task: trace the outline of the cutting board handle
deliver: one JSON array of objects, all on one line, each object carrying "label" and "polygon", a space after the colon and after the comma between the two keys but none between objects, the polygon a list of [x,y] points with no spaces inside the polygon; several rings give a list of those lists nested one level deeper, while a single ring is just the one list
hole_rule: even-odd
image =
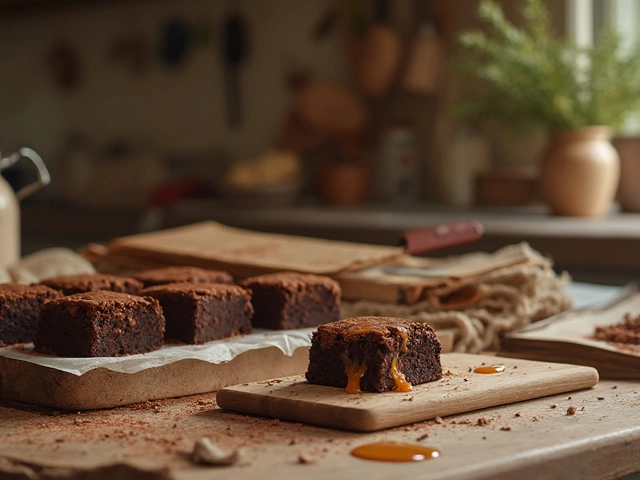
[{"label": "cutting board handle", "polygon": [[403,245],[407,254],[415,255],[429,252],[474,241],[482,237],[484,229],[481,223],[475,220],[469,220],[444,224],[440,224],[435,226],[416,230],[407,231],[402,234],[401,245]]}]

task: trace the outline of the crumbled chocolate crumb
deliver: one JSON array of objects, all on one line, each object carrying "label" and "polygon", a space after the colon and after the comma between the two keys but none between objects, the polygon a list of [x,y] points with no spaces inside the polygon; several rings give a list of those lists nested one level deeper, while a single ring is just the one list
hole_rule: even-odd
[{"label": "crumbled chocolate crumb", "polygon": [[539,420],[535,415],[533,418],[532,416],[532,421],[535,422],[539,421]]},{"label": "crumbled chocolate crumb", "polygon": [[571,406],[567,408],[566,413],[568,415],[575,415],[576,411],[576,408],[573,406]]},{"label": "crumbled chocolate crumb", "polygon": [[617,389],[617,385],[615,385],[611,388],[613,389]]},{"label": "crumbled chocolate crumb", "polygon": [[614,325],[606,326],[600,326],[596,327],[594,334],[592,338],[596,340],[605,341],[611,343],[616,343],[636,345],[640,345],[640,316],[632,317],[630,313],[626,313],[623,318],[622,322]]},{"label": "crumbled chocolate crumb", "polygon": [[558,407],[558,404],[551,404],[550,407],[552,409],[554,409]]},{"label": "crumbled chocolate crumb", "polygon": [[597,400],[604,400],[604,397],[600,397],[602,396],[598,397],[597,396]]},{"label": "crumbled chocolate crumb", "polygon": [[518,412],[516,412],[514,416],[515,417],[519,417],[522,415]]},{"label": "crumbled chocolate crumb", "polygon": [[491,421],[491,420],[484,417],[479,417],[481,418],[478,418],[476,425],[481,426],[488,425]]},{"label": "crumbled chocolate crumb", "polygon": [[415,440],[419,442],[422,441],[429,437],[430,436],[426,433],[422,435]]},{"label": "crumbled chocolate crumb", "polygon": [[511,429],[511,427],[509,426],[503,426],[499,429],[502,431],[510,431]]}]

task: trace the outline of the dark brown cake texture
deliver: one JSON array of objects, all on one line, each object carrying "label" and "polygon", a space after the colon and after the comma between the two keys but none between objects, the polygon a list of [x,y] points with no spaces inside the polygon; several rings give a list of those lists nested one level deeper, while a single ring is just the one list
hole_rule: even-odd
[{"label": "dark brown cake texture", "polygon": [[64,357],[109,357],[149,352],[160,348],[163,343],[165,322],[159,302],[154,298],[136,296],[124,293],[107,291],[96,291],[72,295],[49,301],[43,305],[34,340],[35,350],[42,353],[51,353]]},{"label": "dark brown cake texture", "polygon": [[41,284],[60,291],[65,295],[69,295],[101,290],[126,293],[136,295],[142,290],[143,284],[137,280],[130,278],[113,275],[103,274],[81,274],[79,275],[69,275],[54,277],[42,280]]},{"label": "dark brown cake texture", "polygon": [[341,316],[340,304],[341,290],[338,282],[328,277],[306,274],[285,272],[252,277],[241,281],[240,285],[250,290],[252,297],[251,301],[255,311],[252,322],[254,327],[273,329],[293,329],[317,326],[321,324],[338,320]]},{"label": "dark brown cake texture", "polygon": [[404,319],[388,317],[358,317],[322,325],[313,333],[309,365],[305,376],[310,383],[344,388],[350,393],[357,393],[361,391],[382,392],[393,390],[410,391],[411,386],[440,379],[443,375],[440,360],[441,345],[432,327]]},{"label": "dark brown cake texture", "polygon": [[165,337],[176,339],[188,344],[199,344],[214,340],[248,334],[252,328],[251,319],[253,312],[248,291],[236,285],[214,284],[175,283],[164,285],[154,286],[144,290],[142,294],[156,298],[162,307],[166,321],[166,332]]},{"label": "dark brown cake texture", "polygon": [[61,293],[43,285],[35,285],[31,286],[14,284],[0,284],[0,346],[32,341],[43,302],[61,297]]},{"label": "dark brown cake texture", "polygon": [[132,275],[132,278],[142,282],[145,288],[157,285],[161,285],[173,283],[182,283],[233,284],[233,277],[226,272],[217,270],[209,270],[196,267],[182,266],[176,266],[174,267],[168,267],[145,270]]}]

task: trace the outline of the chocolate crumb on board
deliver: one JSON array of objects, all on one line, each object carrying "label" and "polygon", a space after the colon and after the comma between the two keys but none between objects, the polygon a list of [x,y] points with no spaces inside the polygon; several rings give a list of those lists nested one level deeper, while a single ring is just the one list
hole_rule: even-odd
[{"label": "chocolate crumb on board", "polygon": [[429,434],[426,433],[422,435],[415,440],[419,442],[424,440],[429,437]]},{"label": "chocolate crumb on board", "polygon": [[566,414],[569,415],[575,415],[576,411],[576,408],[573,406],[571,406],[567,408]]},{"label": "chocolate crumb on board", "polygon": [[514,416],[515,417],[519,417],[522,415],[518,412],[516,412]]},{"label": "chocolate crumb on board", "polygon": [[479,417],[481,418],[478,418],[476,425],[480,426],[484,426],[490,424],[491,420],[484,417]]},{"label": "chocolate crumb on board", "polygon": [[552,409],[554,409],[558,407],[558,404],[551,404],[550,407]]},{"label": "chocolate crumb on board", "polygon": [[604,397],[600,397],[602,396],[598,397],[597,396],[597,400],[604,400]]},{"label": "chocolate crumb on board", "polygon": [[509,426],[503,426],[499,429],[502,431],[510,431],[511,429],[511,427]]},{"label": "chocolate crumb on board", "polygon": [[630,313],[626,313],[623,318],[623,321],[617,324],[606,326],[596,326],[592,339],[604,341],[611,343],[615,343],[636,345],[640,345],[640,316],[633,317]]}]

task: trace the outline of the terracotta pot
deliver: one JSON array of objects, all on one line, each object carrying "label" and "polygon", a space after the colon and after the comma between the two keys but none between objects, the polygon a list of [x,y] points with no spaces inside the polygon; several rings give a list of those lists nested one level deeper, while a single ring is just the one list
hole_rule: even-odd
[{"label": "terracotta pot", "polygon": [[620,174],[620,162],[618,154],[610,142],[611,132],[608,127],[595,126],[580,129],[551,132],[546,150],[543,153],[540,166],[542,192],[546,201],[555,215],[566,215],[596,217],[605,214],[615,196]]},{"label": "terracotta pot", "polygon": [[319,195],[324,204],[336,206],[356,206],[362,204],[366,200],[369,189],[369,170],[366,165],[358,163],[336,163],[321,166],[318,171],[317,186]]},{"label": "terracotta pot", "polygon": [[640,137],[617,137],[612,142],[620,157],[621,167],[620,183],[618,193],[618,201],[623,210],[629,212],[640,212]]}]

